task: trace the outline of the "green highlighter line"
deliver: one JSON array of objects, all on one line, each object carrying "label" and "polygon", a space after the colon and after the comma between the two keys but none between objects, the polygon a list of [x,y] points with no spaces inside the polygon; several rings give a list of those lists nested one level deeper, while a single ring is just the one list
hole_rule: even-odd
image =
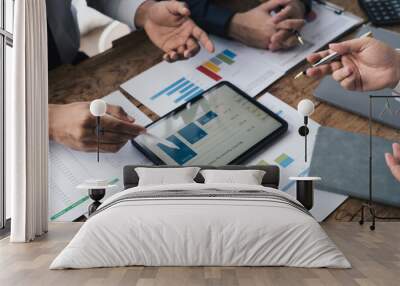
[{"label": "green highlighter line", "polygon": [[111,180],[107,183],[110,185],[116,184],[119,180],[118,178],[115,178]]},{"label": "green highlighter line", "polygon": [[[79,205],[83,203],[89,199],[89,196],[84,196],[86,197],[83,197],[79,200],[69,206],[57,213],[50,217],[51,222],[52,221],[58,218]],[[114,178],[108,182],[109,185],[116,184],[119,180],[119,178]]]},{"label": "green highlighter line", "polygon": [[83,203],[89,199],[89,196],[84,196],[86,197],[83,197],[79,200],[72,204],[66,208],[57,213],[50,217],[51,222],[52,221],[58,218],[67,212],[74,208]]}]

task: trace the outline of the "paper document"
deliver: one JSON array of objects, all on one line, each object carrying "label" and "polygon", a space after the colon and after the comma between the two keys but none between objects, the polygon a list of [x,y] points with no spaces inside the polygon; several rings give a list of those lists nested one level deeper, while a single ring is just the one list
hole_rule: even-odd
[{"label": "paper document", "polygon": [[251,96],[255,96],[267,87],[280,78],[289,70],[304,60],[306,56],[322,47],[348,30],[360,23],[361,19],[349,13],[337,14],[317,3],[313,7],[309,21],[301,32],[305,42],[304,46],[300,45],[288,51],[275,52],[247,47],[240,43],[212,36],[216,50],[214,54],[210,54],[203,49],[196,56],[191,59],[174,63],[161,62],[155,66],[121,85],[124,90],[160,116],[164,115],[193,98],[222,80],[229,81],[243,90]]},{"label": "paper document", "polygon": [[[93,202],[88,196],[87,191],[77,189],[76,187],[88,179],[109,179],[110,181],[118,179],[117,188],[107,190],[106,197],[110,196],[116,192],[123,190],[123,179],[122,174],[124,165],[141,164],[149,165],[152,163],[146,158],[129,142],[116,154],[100,154],[100,163],[97,162],[97,154],[75,151],[56,143],[50,142],[49,165],[49,217],[51,221],[71,221],[87,213],[88,205]],[[122,106],[127,113],[136,119],[136,122],[143,125],[149,124],[151,120],[137,108],[120,92],[117,91],[103,98],[107,103]]]},{"label": "paper document", "polygon": [[[308,127],[310,131],[308,138],[308,159],[305,163],[304,146],[304,137],[299,136],[298,129],[304,123],[303,118],[295,109],[273,96],[272,94],[267,93],[260,98],[259,102],[280,116],[288,122],[289,127],[287,133],[272,145],[263,153],[261,153],[255,158],[250,161],[248,165],[276,165],[280,167],[280,189],[296,197],[296,183],[289,180],[289,177],[303,176],[307,176],[312,158],[312,153],[319,124],[309,118]],[[314,197],[314,206],[311,212],[318,221],[322,221],[340,205],[347,199],[347,196],[326,192],[319,190],[315,190]]]}]

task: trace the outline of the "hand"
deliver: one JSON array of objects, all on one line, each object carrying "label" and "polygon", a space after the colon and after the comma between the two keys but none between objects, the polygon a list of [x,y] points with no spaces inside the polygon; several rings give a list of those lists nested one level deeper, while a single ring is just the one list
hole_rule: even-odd
[{"label": "hand", "polygon": [[[246,12],[235,14],[231,21],[228,33],[229,36],[247,45],[264,49],[269,49],[273,51],[281,49],[286,49],[292,47],[297,44],[297,39],[289,30],[300,30],[305,23],[303,19],[288,19],[279,21],[275,20],[278,14],[271,17],[271,13],[279,8],[283,2],[292,2],[292,0],[271,0],[260,5]],[[280,20],[281,16],[276,19]]]},{"label": "hand", "polygon": [[393,155],[389,153],[386,153],[385,156],[386,162],[392,173],[395,178],[400,182],[400,144],[396,143],[394,143],[392,147],[393,149]]},{"label": "hand", "polygon": [[[146,32],[155,45],[165,52],[164,59],[170,61],[189,58],[197,54],[200,49],[199,43],[210,52],[214,52],[214,46],[206,33],[201,29],[189,18],[190,12],[185,3],[174,1],[164,1],[158,2],[150,1],[146,1],[139,10],[137,20],[137,26],[143,26]],[[144,13],[146,16],[139,16]],[[147,12],[139,12],[144,10]]]},{"label": "hand", "polygon": [[333,78],[341,84],[345,88],[349,90],[364,91],[368,91],[377,90],[389,87],[394,88],[400,80],[400,54],[387,45],[377,40],[370,38],[362,38],[348,41],[336,44],[329,45],[330,50],[310,55],[307,59],[311,64],[316,62],[333,52],[337,52],[342,55],[341,60],[330,64],[321,66],[317,68],[311,68],[307,70],[307,75],[313,77],[321,77],[328,74],[332,74]]},{"label": "hand", "polygon": [[[273,51],[278,50],[284,48],[290,48],[296,46],[298,42],[297,38],[293,36],[290,30],[295,30],[300,31],[305,23],[304,19],[305,13],[305,6],[303,2],[299,0],[270,0],[271,5],[275,5],[280,11],[276,13],[273,17],[273,23],[277,25],[279,30],[272,36],[271,40],[271,44],[269,49]],[[292,23],[292,26],[287,24],[289,19],[297,20]],[[281,43],[285,43],[286,40],[286,45]]]},{"label": "hand", "polygon": [[280,9],[273,17],[274,23],[278,23],[287,19],[304,19],[306,8],[305,10],[305,6],[303,2],[299,0],[271,0],[268,2]]},{"label": "hand", "polygon": [[[89,109],[90,102],[79,102],[75,103],[60,105],[49,104],[49,135],[50,139],[67,146],[73,149],[88,152],[93,152],[97,151],[96,118],[92,116]],[[100,137],[100,148],[101,152],[117,152],[131,139],[145,131],[144,127],[134,124],[134,118],[130,117],[121,107],[112,105],[107,105],[107,114],[101,118],[101,127],[104,132]]]}]

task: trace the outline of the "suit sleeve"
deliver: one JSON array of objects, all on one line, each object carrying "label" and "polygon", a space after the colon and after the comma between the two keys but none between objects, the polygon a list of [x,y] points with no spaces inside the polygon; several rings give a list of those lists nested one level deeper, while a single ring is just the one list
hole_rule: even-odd
[{"label": "suit sleeve", "polygon": [[[226,8],[219,7],[213,4],[212,5],[212,0],[186,0],[185,2],[187,3],[190,9],[193,20],[202,28],[209,33],[215,34],[220,36],[227,37],[228,30],[230,22],[235,12],[230,10]],[[312,0],[300,0],[304,3],[306,10],[307,15],[311,10]]]},{"label": "suit sleeve", "polygon": [[231,19],[235,13],[232,11],[226,8],[219,7],[211,3],[213,1],[207,0],[186,0],[185,2],[187,3],[191,12],[191,16],[196,23],[203,29],[209,33],[215,34],[221,36],[227,36],[228,27]]},{"label": "suit sleeve", "polygon": [[110,17],[114,19],[124,23],[131,27],[131,29],[136,30],[136,27],[134,21],[137,10],[142,3],[147,0],[87,0],[88,6],[89,6]]},{"label": "suit sleeve", "polygon": [[305,7],[305,13],[306,15],[311,12],[312,8],[312,0],[300,0],[304,3]]}]

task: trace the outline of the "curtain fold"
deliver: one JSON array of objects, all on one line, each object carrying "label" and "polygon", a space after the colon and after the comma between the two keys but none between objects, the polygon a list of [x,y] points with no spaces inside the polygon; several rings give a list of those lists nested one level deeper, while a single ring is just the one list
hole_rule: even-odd
[{"label": "curtain fold", "polygon": [[13,82],[13,92],[6,96],[6,186],[11,192],[11,231],[10,242],[28,242],[47,231],[48,221],[48,137],[48,74],[47,51],[47,26],[45,0],[17,0],[15,4],[13,61],[14,59]]}]

